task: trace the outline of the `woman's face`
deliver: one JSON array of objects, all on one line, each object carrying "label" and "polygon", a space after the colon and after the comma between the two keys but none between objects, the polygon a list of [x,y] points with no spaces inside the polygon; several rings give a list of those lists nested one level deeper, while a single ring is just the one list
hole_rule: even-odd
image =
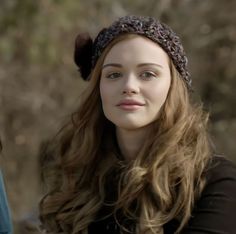
[{"label": "woman's face", "polygon": [[116,125],[119,128],[130,130],[141,128],[147,126],[157,119],[159,111],[166,100],[171,81],[171,77],[168,56],[162,48],[152,41],[140,36],[123,40],[114,45],[108,53],[105,58],[102,69],[100,83],[100,92],[103,110],[106,118]]}]

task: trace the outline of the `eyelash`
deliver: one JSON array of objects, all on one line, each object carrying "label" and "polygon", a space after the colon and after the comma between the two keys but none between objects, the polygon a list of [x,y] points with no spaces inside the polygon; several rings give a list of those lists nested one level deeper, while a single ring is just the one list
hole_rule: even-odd
[{"label": "eyelash", "polygon": [[[157,76],[157,74],[155,72],[151,71],[146,71],[142,72],[140,76],[142,76],[142,78],[146,79],[147,80],[151,79],[152,78],[156,78]],[[144,77],[142,75],[144,74],[148,74],[148,77]]]},{"label": "eyelash", "polygon": [[[155,72],[151,71],[145,71],[141,72],[139,76],[143,79],[145,80],[149,80],[153,78],[157,78],[158,76],[159,75]],[[107,74],[105,77],[108,79],[116,79],[122,76],[122,73],[118,72],[114,72]],[[148,73],[148,76],[142,76],[145,74],[147,75]]]},{"label": "eyelash", "polygon": [[[108,74],[107,73],[106,78],[110,79],[114,79],[118,78],[117,75],[121,76],[121,73],[119,72],[113,72]],[[113,76],[116,75],[116,77]]]}]

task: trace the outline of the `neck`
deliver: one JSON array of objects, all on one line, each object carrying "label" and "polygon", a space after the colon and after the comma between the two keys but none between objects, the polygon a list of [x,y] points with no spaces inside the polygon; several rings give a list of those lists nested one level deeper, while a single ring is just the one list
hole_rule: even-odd
[{"label": "neck", "polygon": [[116,128],[116,135],[118,144],[122,154],[124,155],[125,159],[130,160],[135,159],[136,156],[139,152],[146,138],[147,134],[147,127],[133,130],[122,129],[120,128]]}]

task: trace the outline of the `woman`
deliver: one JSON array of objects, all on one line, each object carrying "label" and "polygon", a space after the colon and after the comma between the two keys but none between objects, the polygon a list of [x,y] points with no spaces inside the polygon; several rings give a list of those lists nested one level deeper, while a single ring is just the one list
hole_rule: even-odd
[{"label": "woman", "polygon": [[214,156],[207,132],[208,115],[203,112],[201,105],[191,104],[191,81],[187,68],[187,59],[179,38],[169,27],[150,17],[126,16],[119,19],[99,33],[94,42],[87,34],[79,34],[76,40],[75,61],[84,79],[90,82],[77,111],[57,136],[50,152],[44,160],[44,177],[49,190],[40,203],[41,221],[47,233],[190,233],[236,233],[236,225],[234,221],[236,206],[236,169],[234,165],[222,157]]}]

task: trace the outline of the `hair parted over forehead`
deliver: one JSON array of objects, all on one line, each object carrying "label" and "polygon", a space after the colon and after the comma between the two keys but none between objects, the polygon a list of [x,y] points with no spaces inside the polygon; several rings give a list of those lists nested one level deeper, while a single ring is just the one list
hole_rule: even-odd
[{"label": "hair parted over forehead", "polygon": [[[177,70],[180,74],[189,89],[191,89],[191,82],[190,75],[188,71],[187,66],[188,61],[180,39],[176,34],[170,27],[163,23],[152,17],[144,16],[137,16],[130,15],[119,18],[115,21],[108,27],[101,30],[98,34],[93,43],[91,43],[91,37],[87,34],[79,34],[76,39],[75,48],[74,58],[77,65],[79,66],[82,77],[86,80],[88,79],[90,72],[95,66],[98,59],[101,55],[104,50],[108,45],[113,40],[121,35],[128,34],[134,34],[142,36],[147,38],[158,44],[168,55],[172,61]],[[85,52],[81,53],[86,46],[88,53]],[[85,73],[84,71],[85,62],[86,64],[87,70]],[[80,60],[84,60],[81,64]]]}]

